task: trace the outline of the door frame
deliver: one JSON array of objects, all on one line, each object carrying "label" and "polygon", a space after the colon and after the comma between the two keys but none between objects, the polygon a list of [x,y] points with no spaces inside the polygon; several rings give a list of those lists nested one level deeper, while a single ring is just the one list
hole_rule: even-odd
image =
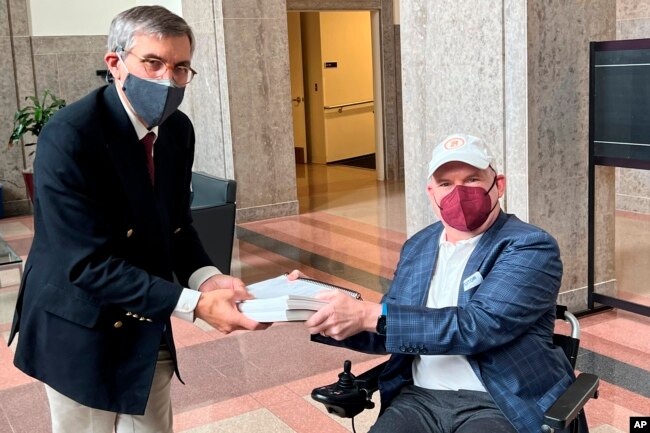
[{"label": "door frame", "polygon": [[[357,11],[362,10],[371,12],[373,35],[373,71],[375,86],[375,118],[377,142],[383,144],[377,153],[377,174],[379,180],[404,179],[403,160],[403,142],[401,138],[401,129],[398,122],[398,117],[401,110],[401,99],[398,92],[398,66],[397,62],[399,45],[396,41],[396,32],[393,20],[393,0],[286,0],[287,12]],[[378,131],[383,136],[383,140],[379,139]],[[288,36],[286,50],[288,51]]]}]

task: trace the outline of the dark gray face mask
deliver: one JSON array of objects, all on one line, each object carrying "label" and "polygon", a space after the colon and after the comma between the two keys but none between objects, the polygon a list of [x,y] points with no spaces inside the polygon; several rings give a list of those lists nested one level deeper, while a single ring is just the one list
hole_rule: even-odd
[{"label": "dark gray face mask", "polygon": [[124,82],[122,88],[132,107],[138,116],[146,123],[148,128],[160,125],[180,106],[184,96],[185,87],[176,87],[171,80],[148,80],[137,77],[129,73]]}]

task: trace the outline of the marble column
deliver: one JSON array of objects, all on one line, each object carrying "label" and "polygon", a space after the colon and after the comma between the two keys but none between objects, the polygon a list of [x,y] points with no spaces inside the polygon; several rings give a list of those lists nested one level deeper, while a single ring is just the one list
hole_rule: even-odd
[{"label": "marble column", "polygon": [[[505,173],[508,179],[508,190],[502,204],[505,210],[550,232],[559,241],[565,269],[559,301],[574,310],[586,308],[587,258],[587,189],[589,41],[615,39],[616,0],[506,0],[497,4],[488,0],[473,2],[411,0],[401,4],[402,79],[407,215],[407,228],[410,235],[435,219],[425,194],[426,168],[432,147],[449,133],[464,132],[480,136],[488,142],[495,157],[497,170]],[[596,260],[596,283],[608,283],[613,277],[613,220],[613,169],[599,172],[598,183],[599,245]]]},{"label": "marble column", "polygon": [[191,0],[183,1],[183,15],[196,32],[197,46],[193,61],[199,74],[192,84],[183,107],[192,119],[196,130],[197,143],[194,169],[223,177],[233,178],[238,182],[237,202],[239,222],[296,214],[298,210],[291,116],[286,7],[285,0]]},{"label": "marble column", "polygon": [[[196,139],[194,170],[208,173],[215,176],[231,179],[235,178],[233,158],[228,86],[225,52],[222,9],[220,0],[192,0],[183,2],[183,16],[192,27],[196,39],[195,50],[193,57],[193,67],[199,73],[188,88],[181,110],[188,114],[194,123]],[[242,195],[241,188],[238,195]]]},{"label": "marble column", "polygon": [[226,57],[229,74],[228,83],[235,178],[238,183],[238,218],[239,222],[289,215],[298,213],[291,104],[286,0],[222,0]]}]

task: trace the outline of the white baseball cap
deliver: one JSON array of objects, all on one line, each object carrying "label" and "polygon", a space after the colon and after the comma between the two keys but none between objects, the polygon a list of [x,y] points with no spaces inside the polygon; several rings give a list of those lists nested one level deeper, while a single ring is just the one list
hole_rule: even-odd
[{"label": "white baseball cap", "polygon": [[466,163],[480,169],[487,169],[493,159],[486,144],[482,139],[466,134],[454,134],[445,138],[444,140],[434,147],[429,165],[427,178],[429,179],[438,168],[449,162],[456,161]]}]

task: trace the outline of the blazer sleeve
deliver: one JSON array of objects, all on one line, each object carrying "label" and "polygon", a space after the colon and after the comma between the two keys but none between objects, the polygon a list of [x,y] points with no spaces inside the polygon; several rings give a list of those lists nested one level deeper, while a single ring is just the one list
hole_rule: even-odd
[{"label": "blazer sleeve", "polygon": [[57,249],[49,254],[59,267],[55,272],[64,277],[57,284],[73,285],[76,292],[80,289],[96,304],[101,307],[109,305],[136,312],[153,320],[168,320],[179,298],[183,287],[152,275],[132,265],[124,259],[114,255],[114,234],[107,212],[93,187],[97,177],[92,171],[95,166],[93,159],[99,157],[88,150],[90,143],[81,139],[79,129],[62,120],[54,118],[46,126],[39,138],[39,147],[35,163],[35,184],[38,216],[43,222],[44,230],[37,235],[47,237],[44,244]]},{"label": "blazer sleeve", "polygon": [[403,301],[405,296],[414,298],[408,287],[401,287],[403,282],[408,280],[409,268],[399,269],[394,283],[389,293],[386,347],[390,353],[402,353],[405,347],[414,346],[425,347],[428,354],[449,354],[472,355],[503,345],[517,338],[525,332],[546,313],[554,308],[561,280],[562,268],[557,243],[550,235],[540,230],[529,231],[517,235],[500,245],[494,245],[497,257],[490,269],[483,270],[484,279],[465,306],[434,309]]}]

